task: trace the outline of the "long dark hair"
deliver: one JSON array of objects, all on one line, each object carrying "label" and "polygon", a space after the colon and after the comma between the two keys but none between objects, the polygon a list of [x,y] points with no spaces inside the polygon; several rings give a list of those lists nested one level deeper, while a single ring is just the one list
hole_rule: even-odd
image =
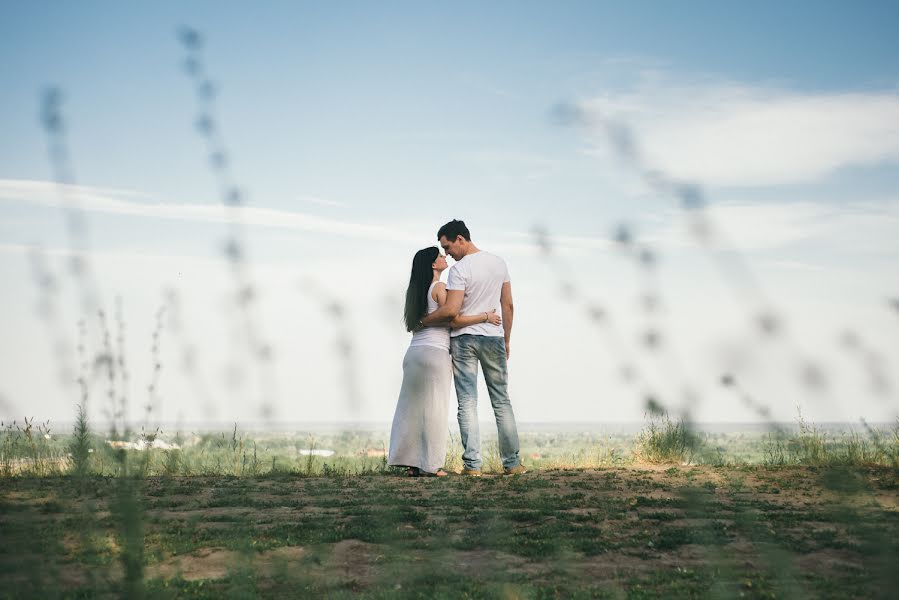
[{"label": "long dark hair", "polygon": [[416,253],[413,259],[409,284],[407,289],[404,313],[404,319],[407,331],[411,332],[420,328],[420,319],[426,314],[428,290],[433,280],[433,264],[437,259],[439,251],[436,247],[432,246],[420,250]]}]

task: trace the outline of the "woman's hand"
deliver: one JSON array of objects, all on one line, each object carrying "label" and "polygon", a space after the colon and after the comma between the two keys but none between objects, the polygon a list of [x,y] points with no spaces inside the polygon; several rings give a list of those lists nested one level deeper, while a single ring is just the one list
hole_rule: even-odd
[{"label": "woman's hand", "polygon": [[497,313],[495,309],[487,313],[487,322],[494,325],[500,325],[502,320],[500,314]]}]

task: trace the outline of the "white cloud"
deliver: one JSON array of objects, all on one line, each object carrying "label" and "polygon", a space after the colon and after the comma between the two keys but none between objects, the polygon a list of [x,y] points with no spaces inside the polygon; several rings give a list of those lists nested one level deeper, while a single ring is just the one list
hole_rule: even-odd
[{"label": "white cloud", "polygon": [[[792,201],[761,203],[724,203],[711,205],[704,210],[709,222],[735,250],[747,252],[769,251],[804,244],[814,244],[822,253],[843,255],[874,254],[899,256],[899,200],[885,200],[877,202],[831,204],[809,201]],[[680,248],[693,245],[689,238],[682,212],[673,209],[652,219],[656,225],[647,231],[645,239],[664,248]]]},{"label": "white cloud", "polygon": [[[899,200],[881,199],[875,202],[829,204],[809,200],[759,203],[730,202],[710,205],[706,210],[710,220],[736,250],[747,252],[766,251],[806,242],[823,244],[829,253],[899,255]],[[376,224],[360,223],[271,208],[242,207],[240,216],[244,225],[255,228],[305,231],[406,246],[430,243],[431,224],[412,222],[390,228]],[[66,188],[85,211],[142,218],[223,224],[229,219],[226,209],[218,204],[192,204],[159,202],[142,193],[85,186],[70,186]],[[646,213],[636,225],[641,238],[663,251],[693,246],[682,212],[671,211]],[[65,205],[54,182],[23,180],[0,180],[0,202],[18,202],[55,208]],[[482,248],[510,257],[538,257],[539,252],[536,233],[516,231],[485,231]],[[615,246],[608,238],[562,235],[549,232],[554,253],[570,258],[603,255]],[[166,254],[158,248],[146,248],[147,254]]]},{"label": "white cloud", "polygon": [[[27,180],[0,180],[0,200],[19,202],[62,208],[66,207],[65,200],[60,193],[60,189],[67,191],[67,196],[76,201],[82,210],[117,215],[221,224],[230,222],[229,210],[219,204],[194,204],[151,201],[139,202],[125,198],[132,197],[148,198],[144,194],[84,186],[65,186],[61,188],[52,182]],[[244,225],[298,230],[366,239],[408,241],[419,241],[421,236],[376,225],[350,222],[297,212],[267,208],[246,206],[239,209],[240,220]]]},{"label": "white cloud", "polygon": [[[0,203],[22,203],[52,208],[66,208],[66,198],[76,200],[82,211],[133,217],[217,224],[227,224],[230,218],[226,208],[218,204],[196,204],[160,202],[143,193],[88,186],[59,186],[53,182],[30,180],[0,180]],[[388,227],[377,224],[355,222],[278,209],[253,206],[240,208],[239,217],[243,226],[313,232],[387,244],[401,244],[414,247],[434,243],[435,224],[422,221],[412,221]],[[537,252],[535,234],[505,231],[486,231],[480,239],[486,242],[484,249],[520,256],[535,256]],[[562,254],[581,255],[592,250],[608,248],[609,243],[607,239],[569,236],[553,237],[554,249]],[[315,202],[309,196],[302,199]]]},{"label": "white cloud", "polygon": [[317,205],[321,206],[334,207],[344,207],[347,205],[342,202],[327,199],[314,196],[301,196],[299,199],[300,201]]},{"label": "white cloud", "polygon": [[708,184],[754,186],[815,181],[843,167],[899,163],[899,95],[895,92],[867,93],[803,93],[771,87],[757,87],[727,83],[675,84],[654,78],[633,92],[604,94],[581,101],[580,107],[597,120],[621,122],[633,128],[645,164],[677,178]]}]

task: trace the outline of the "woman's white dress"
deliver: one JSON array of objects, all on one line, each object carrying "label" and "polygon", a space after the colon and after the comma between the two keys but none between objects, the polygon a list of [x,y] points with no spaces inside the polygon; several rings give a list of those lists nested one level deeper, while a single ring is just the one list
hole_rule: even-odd
[{"label": "woman's white dress", "polygon": [[[448,433],[448,414],[452,380],[452,366],[450,354],[449,327],[426,327],[415,333],[403,361],[403,380],[392,425],[388,461],[390,465],[417,467],[423,471],[432,473],[444,466]],[[435,282],[428,289],[428,314],[437,310],[438,305],[431,295]]]}]

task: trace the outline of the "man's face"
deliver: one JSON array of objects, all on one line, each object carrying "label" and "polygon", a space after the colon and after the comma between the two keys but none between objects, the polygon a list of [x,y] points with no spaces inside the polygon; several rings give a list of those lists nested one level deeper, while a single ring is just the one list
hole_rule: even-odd
[{"label": "man's face", "polygon": [[445,236],[440,236],[439,242],[445,253],[455,260],[460,260],[462,256],[462,243],[465,239],[458,235],[453,241],[449,241]]}]

